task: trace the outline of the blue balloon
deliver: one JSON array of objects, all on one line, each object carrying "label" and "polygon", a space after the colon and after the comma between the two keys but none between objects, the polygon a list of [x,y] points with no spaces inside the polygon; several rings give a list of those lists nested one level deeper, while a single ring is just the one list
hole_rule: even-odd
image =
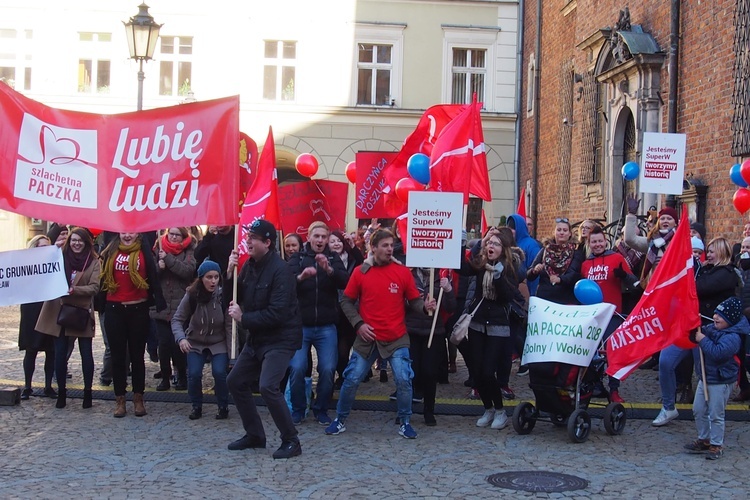
[{"label": "blue balloon", "polygon": [[635,162],[631,161],[624,164],[622,168],[622,175],[625,180],[631,181],[637,178],[639,174],[639,165]]},{"label": "blue balloon", "polygon": [[584,305],[591,305],[603,302],[603,294],[599,285],[595,282],[589,279],[581,279],[574,285],[574,295],[579,302]]},{"label": "blue balloon", "polygon": [[741,164],[734,164],[730,169],[730,178],[733,183],[742,188],[747,188],[748,186],[747,182],[742,178],[741,173]]},{"label": "blue balloon", "polygon": [[425,185],[429,184],[430,178],[430,160],[428,156],[422,153],[414,153],[409,159],[407,163],[407,170],[409,174],[413,179],[421,184]]}]

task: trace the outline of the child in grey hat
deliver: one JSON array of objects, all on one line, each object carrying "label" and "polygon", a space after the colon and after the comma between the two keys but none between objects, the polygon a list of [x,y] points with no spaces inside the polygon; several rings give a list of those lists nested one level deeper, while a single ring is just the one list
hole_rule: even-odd
[{"label": "child in grey hat", "polygon": [[[725,409],[739,370],[739,363],[735,356],[741,346],[741,336],[750,332],[750,324],[742,313],[742,302],[734,296],[722,301],[716,308],[713,317],[714,323],[699,329],[691,339],[697,343],[703,353],[705,372],[705,381],[708,397],[704,396],[703,379],[699,380],[693,406],[693,412],[699,439],[684,446],[688,451],[696,453],[707,453],[706,460],[718,460],[723,454],[723,444],[725,424]],[[696,360],[696,364],[700,369],[700,360]]]}]

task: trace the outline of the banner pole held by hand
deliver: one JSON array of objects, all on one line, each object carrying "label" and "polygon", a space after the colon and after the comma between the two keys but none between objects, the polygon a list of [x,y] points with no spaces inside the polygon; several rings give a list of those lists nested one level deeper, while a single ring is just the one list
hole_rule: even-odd
[{"label": "banner pole held by hand", "polygon": [[440,287],[436,307],[434,314],[429,337],[428,342],[428,350],[431,346],[437,321],[439,315],[438,314],[440,307],[444,291],[442,287]]},{"label": "banner pole held by hand", "polygon": [[701,364],[701,372],[703,387],[704,397],[707,404],[709,400],[708,390],[707,387],[705,365],[703,350],[699,347],[700,360]]},{"label": "banner pole held by hand", "polygon": [[[431,299],[434,295],[434,282],[435,270],[434,268],[430,268],[429,281],[429,295],[428,295]],[[428,315],[431,316],[433,315],[433,311],[428,311]]]}]

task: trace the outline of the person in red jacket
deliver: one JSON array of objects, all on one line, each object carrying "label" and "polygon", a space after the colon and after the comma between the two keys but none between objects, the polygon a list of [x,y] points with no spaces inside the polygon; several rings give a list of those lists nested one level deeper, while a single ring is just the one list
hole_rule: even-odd
[{"label": "person in red jacket", "polygon": [[[637,281],[624,257],[619,253],[607,249],[607,240],[600,226],[595,226],[588,235],[588,242],[591,253],[581,266],[581,276],[597,283],[601,288],[604,302],[615,305],[615,312],[604,334],[604,342],[625,319],[620,315],[622,311],[622,286],[632,287]],[[625,402],[619,394],[620,381],[613,377],[609,377],[610,395],[610,401],[620,403]]]}]

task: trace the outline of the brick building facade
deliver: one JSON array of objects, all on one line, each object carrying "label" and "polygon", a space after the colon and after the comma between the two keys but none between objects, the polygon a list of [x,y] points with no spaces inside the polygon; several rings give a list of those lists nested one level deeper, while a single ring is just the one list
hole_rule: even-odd
[{"label": "brick building facade", "polygon": [[[539,238],[552,233],[554,217],[565,216],[576,222],[588,217],[615,221],[622,213],[624,194],[637,191],[636,181],[622,183],[621,168],[626,161],[639,161],[643,132],[670,132],[669,108],[675,98],[675,132],[687,134],[685,193],[673,200],[695,220],[708,221],[708,237],[725,236],[734,241],[741,237],[743,218],[734,208],[731,200],[736,188],[729,178],[729,167],[742,161],[743,138],[733,130],[735,81],[734,74],[736,37],[735,18],[746,16],[748,0],[698,2],[642,1],[629,4],[621,0],[525,0],[523,20],[523,72],[519,186],[527,188],[529,212],[536,217]],[[676,94],[670,95],[670,49],[673,3],[680,4]],[[644,205],[662,206],[667,201],[664,196],[645,195]]]}]

